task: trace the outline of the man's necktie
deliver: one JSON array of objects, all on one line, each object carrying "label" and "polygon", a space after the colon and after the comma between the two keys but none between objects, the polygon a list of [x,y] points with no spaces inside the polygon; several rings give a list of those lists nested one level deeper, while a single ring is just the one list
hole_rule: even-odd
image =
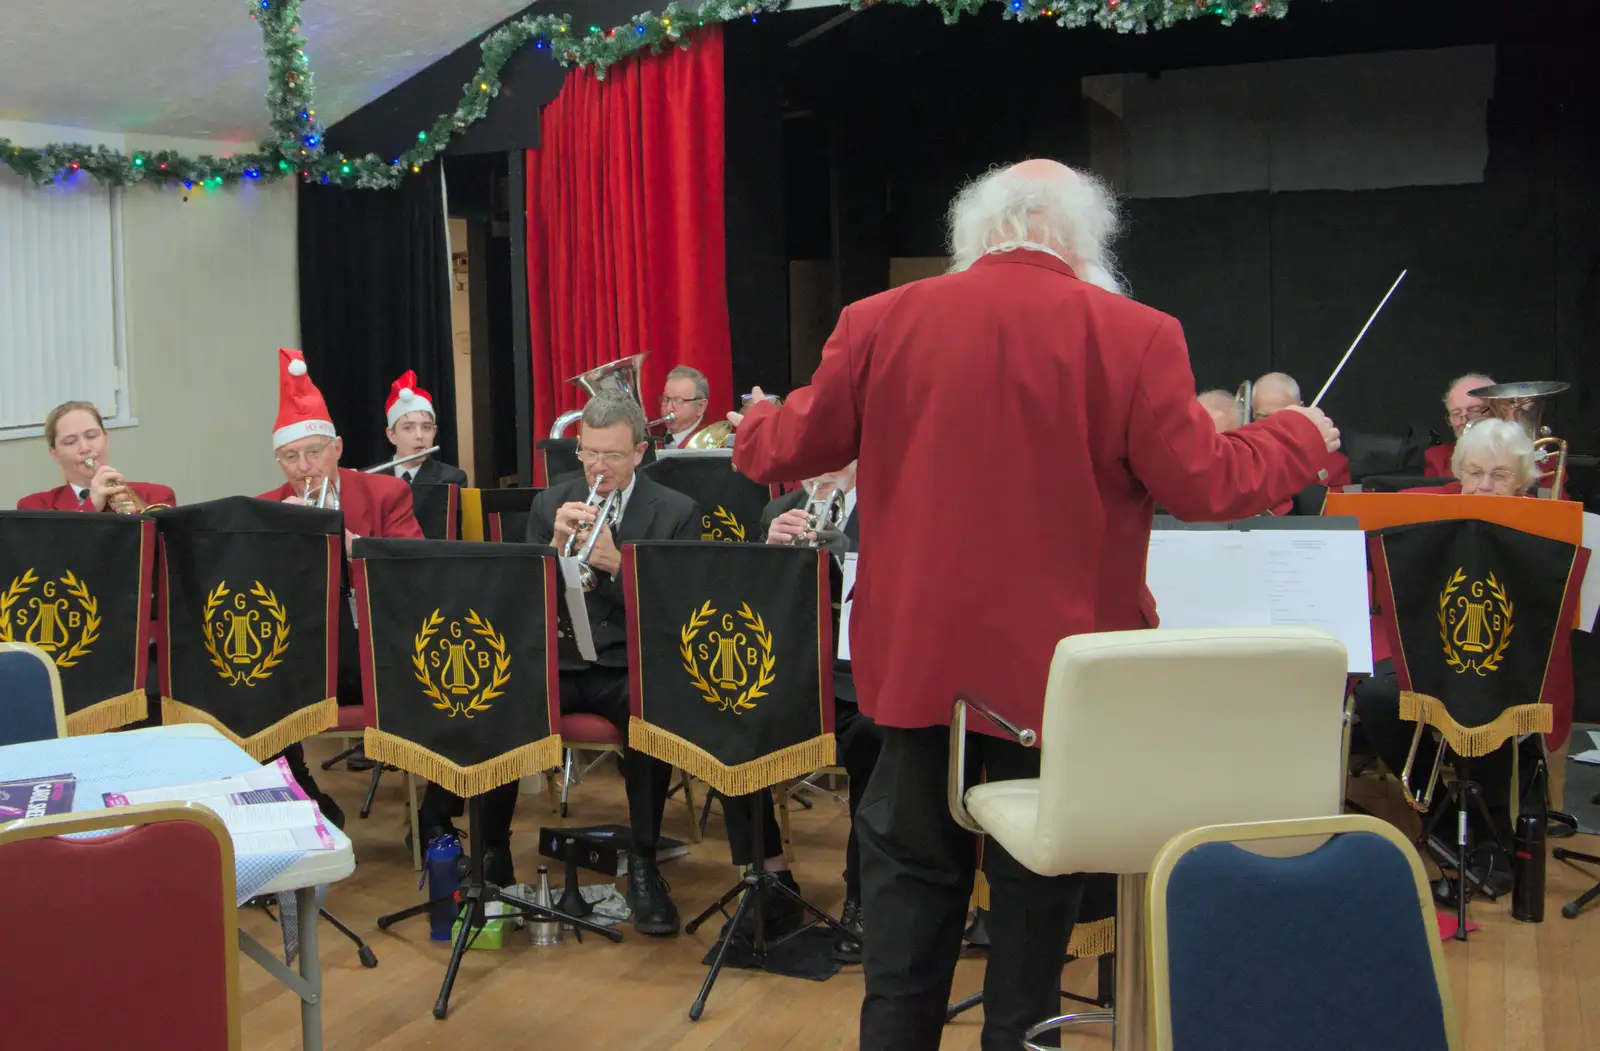
[{"label": "man's necktie", "polygon": [[407,484],[411,483],[413,476],[413,471],[406,471],[402,473],[402,478]]}]

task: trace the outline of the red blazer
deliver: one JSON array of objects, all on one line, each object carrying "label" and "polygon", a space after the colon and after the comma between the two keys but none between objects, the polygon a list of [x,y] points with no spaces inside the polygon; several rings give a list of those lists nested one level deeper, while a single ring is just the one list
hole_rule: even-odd
[{"label": "red blazer", "polygon": [[[53,489],[24,496],[17,504],[17,510],[94,511],[92,500],[79,501],[72,486],[64,484]],[[129,482],[128,485],[146,505],[159,504],[177,505],[173,489],[163,485],[141,482]]]},{"label": "red blazer", "polygon": [[1424,456],[1424,472],[1427,477],[1449,478],[1452,474],[1452,459],[1455,446],[1453,442],[1448,444],[1431,446],[1425,449]]},{"label": "red blazer", "polygon": [[1154,603],[1144,581],[1154,502],[1187,521],[1224,520],[1250,515],[1314,482],[1327,453],[1315,426],[1293,412],[1220,435],[1198,402],[1181,327],[1169,316],[1077,280],[1068,266],[1046,253],[1021,250],[985,257],[968,270],[908,284],[852,305],[843,312],[811,382],[780,407],[755,405],[739,429],[733,458],[738,469],[760,482],[813,476],[859,459],[860,562],[854,595],[851,651],[862,710],[892,727],[946,726],[956,691],[974,690],[1022,725],[1038,726],[1053,648],[1064,635],[1155,626]]},{"label": "red blazer", "polygon": [[[359,537],[423,539],[423,534],[414,516],[411,487],[391,474],[368,474],[341,467],[339,471],[341,508],[347,529]],[[261,498],[280,502],[298,494],[287,481],[277,489],[261,494]]]}]

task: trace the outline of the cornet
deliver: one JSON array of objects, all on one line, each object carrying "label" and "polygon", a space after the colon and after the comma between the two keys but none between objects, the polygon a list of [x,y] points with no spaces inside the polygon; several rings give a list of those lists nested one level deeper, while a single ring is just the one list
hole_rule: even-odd
[{"label": "cornet", "polygon": [[[580,563],[579,576],[584,591],[592,591],[597,584],[595,573],[588,563],[602,528],[609,526],[614,529],[620,517],[620,504],[621,490],[614,489],[602,499],[598,492],[603,477],[596,480],[585,501],[586,506],[598,508],[594,523],[583,522],[565,543],[562,553],[563,557],[573,557],[575,553]],[[578,552],[577,547],[580,537],[587,537],[582,550]]]},{"label": "cornet", "polygon": [[[137,515],[160,510],[170,509],[171,505],[160,503],[147,505],[132,488],[119,478],[116,486],[108,492],[108,502],[116,514]],[[97,470],[98,465],[94,457],[88,457],[83,462],[84,466],[92,472]]]},{"label": "cornet", "polygon": [[337,486],[330,484],[330,479],[326,476],[306,478],[304,489],[300,495],[302,500],[308,505],[320,509],[338,510],[340,506],[339,492]]},{"label": "cornet", "polygon": [[843,491],[836,487],[829,488],[825,495],[820,493],[822,483],[810,482],[806,484],[807,500],[805,507],[807,521],[803,532],[791,541],[794,546],[824,546],[825,534],[837,534],[842,530],[846,515],[846,499]]}]

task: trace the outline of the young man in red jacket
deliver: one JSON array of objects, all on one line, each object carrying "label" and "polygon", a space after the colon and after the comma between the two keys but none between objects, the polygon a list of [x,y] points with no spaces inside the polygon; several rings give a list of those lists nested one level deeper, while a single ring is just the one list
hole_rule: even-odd
[{"label": "young man in red jacket", "polygon": [[[951,207],[954,272],[899,287],[845,308],[811,382],[780,407],[757,401],[736,423],[735,467],[759,482],[815,476],[859,459],[860,556],[851,625],[853,669],[863,713],[884,729],[884,747],[857,813],[866,928],[861,1046],[878,1051],[937,1049],[973,880],[975,845],[945,811],[951,697],[960,689],[977,692],[1020,726],[1039,727],[1048,669],[1057,641],[1072,634],[1154,626],[1156,613],[1144,580],[1154,502],[1186,521],[1226,520],[1255,513],[1312,484],[1338,444],[1337,431],[1320,411],[1296,406],[1222,435],[1199,404],[1180,326],[1174,319],[1121,296],[1108,248],[1116,226],[1113,198],[1093,177],[1038,159],[989,173],[963,190]],[[1083,876],[1045,877],[1029,872],[991,841],[983,853],[991,888],[990,951],[984,989],[983,1051],[1014,1051],[1027,1027],[1059,1013],[1059,974],[1083,889]],[[1002,545],[954,543],[950,529],[949,479],[1007,478]],[[995,779],[1038,777],[1039,751],[975,733],[968,755]],[[937,440],[955,419],[964,423],[961,443]]]}]

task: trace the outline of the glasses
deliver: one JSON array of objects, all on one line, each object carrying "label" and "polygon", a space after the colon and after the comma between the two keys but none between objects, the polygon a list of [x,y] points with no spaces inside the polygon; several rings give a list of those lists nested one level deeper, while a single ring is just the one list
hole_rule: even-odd
[{"label": "glasses", "polygon": [[297,450],[281,452],[275,455],[279,463],[288,467],[296,467],[303,462],[312,465],[320,463],[325,457],[335,442],[331,438],[318,447],[304,450]]},{"label": "glasses", "polygon": [[633,452],[600,452],[592,450],[580,449],[577,454],[579,461],[585,465],[600,464],[607,467],[613,467],[621,465],[624,461],[632,457]]},{"label": "glasses", "polygon": [[1510,468],[1502,467],[1487,471],[1479,466],[1464,466],[1461,475],[1461,482],[1478,484],[1487,476],[1494,485],[1504,487],[1510,486],[1515,478],[1515,472]]},{"label": "glasses", "polygon": [[698,397],[692,398],[671,397],[663,395],[660,400],[661,406],[674,410],[688,406],[708,399]]},{"label": "glasses", "polygon": [[1459,425],[1487,418],[1489,414],[1487,407],[1480,406],[1448,411],[1448,420],[1453,425]]}]

